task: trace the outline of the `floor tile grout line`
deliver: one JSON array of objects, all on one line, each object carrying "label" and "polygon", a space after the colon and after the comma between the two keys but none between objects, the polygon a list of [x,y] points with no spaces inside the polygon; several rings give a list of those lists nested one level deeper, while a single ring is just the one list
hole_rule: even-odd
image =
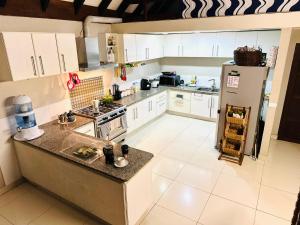
[{"label": "floor tile grout line", "polygon": [[159,204],[157,204],[158,206],[167,210],[179,216],[184,217],[184,218],[194,222],[197,223],[197,220],[192,219],[175,211],[166,207]]},{"label": "floor tile grout line", "polygon": [[216,180],[215,184],[212,189],[211,193],[210,193],[208,198],[206,202],[204,208],[203,206],[202,213],[201,211],[199,218],[198,216],[197,224],[200,223],[200,220],[206,208],[208,203],[211,198],[213,191],[217,184],[219,178],[221,174],[218,174],[218,178]]}]

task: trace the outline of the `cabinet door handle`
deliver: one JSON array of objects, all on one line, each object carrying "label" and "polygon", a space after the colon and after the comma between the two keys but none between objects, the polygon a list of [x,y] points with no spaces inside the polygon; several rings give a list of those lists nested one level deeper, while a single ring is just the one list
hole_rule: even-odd
[{"label": "cabinet door handle", "polygon": [[138,108],[136,108],[136,119],[138,119]]},{"label": "cabinet door handle", "polygon": [[149,100],[148,105],[148,112],[150,112],[151,111],[150,102]]},{"label": "cabinet door handle", "polygon": [[39,56],[40,65],[41,67],[41,71],[44,76],[45,73],[43,63],[43,61],[41,56]]},{"label": "cabinet door handle", "polygon": [[184,56],[184,46],[182,45],[181,49],[182,47],[182,55],[180,56]]},{"label": "cabinet door handle", "polygon": [[180,45],[178,45],[178,56],[180,56]]},{"label": "cabinet door handle", "polygon": [[125,59],[127,63],[128,61],[128,49],[125,49]]},{"label": "cabinet door handle", "polygon": [[219,56],[219,45],[217,45],[217,56]]},{"label": "cabinet door handle", "polygon": [[34,74],[34,76],[37,76],[36,66],[35,63],[34,56],[31,56],[32,65]]},{"label": "cabinet door handle", "polygon": [[66,73],[66,67],[64,54],[61,54],[63,64],[63,68]]},{"label": "cabinet door handle", "polygon": [[212,56],[214,56],[214,51],[215,45],[213,45],[212,52]]}]

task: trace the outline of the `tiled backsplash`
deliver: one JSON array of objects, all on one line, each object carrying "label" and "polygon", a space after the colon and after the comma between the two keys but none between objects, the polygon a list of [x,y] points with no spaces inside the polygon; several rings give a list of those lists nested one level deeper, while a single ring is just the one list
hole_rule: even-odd
[{"label": "tiled backsplash", "polygon": [[103,98],[104,92],[103,78],[104,77],[101,76],[97,77],[81,80],[81,83],[75,87],[75,89],[70,92],[71,103],[72,105],[72,109],[79,109],[91,105],[92,100],[97,99]]}]

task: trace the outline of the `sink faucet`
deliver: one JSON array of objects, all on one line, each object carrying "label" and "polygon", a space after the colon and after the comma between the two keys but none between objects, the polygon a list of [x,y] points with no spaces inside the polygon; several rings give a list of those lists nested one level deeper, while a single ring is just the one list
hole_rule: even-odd
[{"label": "sink faucet", "polygon": [[211,79],[208,81],[212,81],[211,89],[214,90],[216,89],[216,80],[215,79]]}]

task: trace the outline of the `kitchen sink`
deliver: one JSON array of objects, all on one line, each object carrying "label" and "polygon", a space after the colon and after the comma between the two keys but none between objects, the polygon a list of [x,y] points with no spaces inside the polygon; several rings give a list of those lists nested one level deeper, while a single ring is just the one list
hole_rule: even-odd
[{"label": "kitchen sink", "polygon": [[219,92],[220,89],[216,88],[214,89],[206,87],[200,87],[196,90],[208,92]]}]

